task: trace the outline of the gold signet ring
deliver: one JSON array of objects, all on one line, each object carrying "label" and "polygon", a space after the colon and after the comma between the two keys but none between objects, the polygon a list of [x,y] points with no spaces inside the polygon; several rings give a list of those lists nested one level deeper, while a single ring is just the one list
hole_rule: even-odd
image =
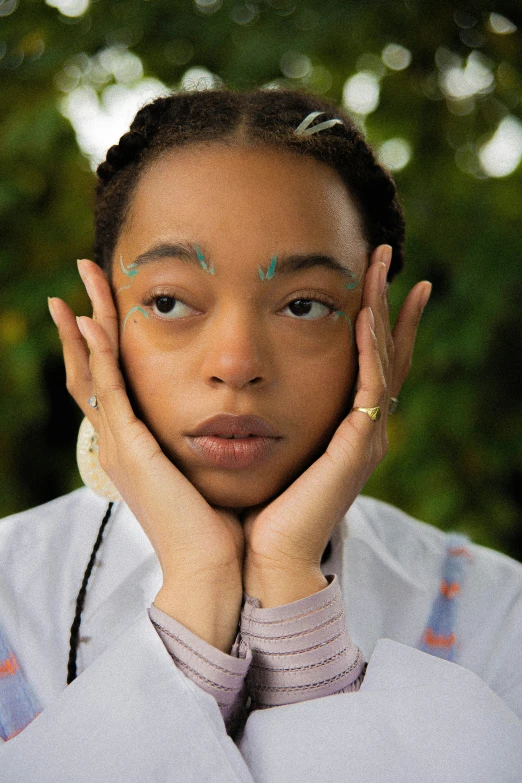
[{"label": "gold signet ring", "polygon": [[355,407],[351,410],[356,411],[360,411],[365,413],[369,416],[372,421],[378,421],[381,417],[381,409],[378,405],[374,407]]}]

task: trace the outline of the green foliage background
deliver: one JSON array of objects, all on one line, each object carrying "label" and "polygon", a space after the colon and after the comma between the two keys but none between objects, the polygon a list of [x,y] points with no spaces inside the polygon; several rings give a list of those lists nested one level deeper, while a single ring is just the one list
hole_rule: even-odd
[{"label": "green foliage background", "polygon": [[[124,46],[141,58],[146,76],[153,76],[175,89],[189,67],[203,66],[232,87],[243,88],[275,82],[315,90],[341,103],[344,81],[362,68],[373,68],[387,43],[401,44],[412,52],[411,66],[401,71],[387,70],[382,80],[379,107],[365,119],[366,134],[374,146],[397,135],[408,140],[414,150],[410,163],[395,175],[406,211],[408,227],[407,268],[390,289],[395,313],[412,283],[425,278],[433,281],[433,293],[421,323],[413,368],[402,393],[400,407],[389,423],[390,452],[364,490],[438,527],[466,531],[474,540],[522,560],[520,521],[522,501],[522,375],[520,363],[522,287],[520,269],[521,167],[501,179],[471,175],[478,146],[490,139],[504,115],[521,116],[522,60],[520,6],[487,2],[428,3],[417,0],[334,2],[315,0],[174,0],[96,0],[81,17],[69,18],[40,0],[0,0],[0,374],[0,516],[39,504],[81,485],[74,458],[76,433],[81,417],[65,390],[60,345],[47,309],[47,295],[64,297],[79,314],[89,312],[74,260],[91,255],[94,174],[78,147],[74,131],[59,109],[80,54],[92,57],[108,46]],[[446,98],[439,87],[439,62],[453,53],[465,58],[479,50],[495,72],[495,87],[464,105]],[[306,77],[284,75],[281,64],[298,55],[308,56],[314,68]],[[487,23],[491,11],[507,15],[520,28],[511,35],[494,34]]]}]

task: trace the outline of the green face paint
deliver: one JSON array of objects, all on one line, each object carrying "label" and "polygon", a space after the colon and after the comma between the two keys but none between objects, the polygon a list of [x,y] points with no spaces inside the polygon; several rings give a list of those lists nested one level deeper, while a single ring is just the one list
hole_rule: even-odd
[{"label": "green face paint", "polygon": [[134,262],[128,266],[124,266],[123,262],[122,255],[120,255],[120,265],[123,272],[126,276],[131,277],[135,276],[138,272],[137,264]]},{"label": "green face paint", "polygon": [[333,316],[337,316],[338,317],[333,320],[338,320],[339,316],[344,316],[346,319],[348,323],[350,329],[350,333],[351,343],[353,346],[354,342],[354,336],[353,325],[352,321],[348,315],[343,311],[338,310],[334,312]]},{"label": "green face paint", "polygon": [[125,317],[124,322],[123,320],[122,333],[124,330],[128,319],[132,313],[137,311],[141,313],[148,319],[148,314],[142,307],[138,306],[133,306],[129,311]]},{"label": "green face paint", "polygon": [[258,267],[259,278],[262,280],[270,280],[274,276],[276,267],[277,259],[277,255],[271,259],[271,262],[266,273],[265,273],[263,269],[259,266]]},{"label": "green face paint", "polygon": [[362,274],[361,273],[361,277],[357,278],[356,277],[354,273],[350,272],[352,279],[350,283],[344,285],[343,287],[348,289],[351,290],[355,289],[359,284],[360,283],[362,278]]},{"label": "green face paint", "polygon": [[213,275],[215,274],[215,270],[213,266],[208,266],[204,259],[204,256],[199,246],[196,243],[195,247],[198,259],[202,268],[206,271]]}]

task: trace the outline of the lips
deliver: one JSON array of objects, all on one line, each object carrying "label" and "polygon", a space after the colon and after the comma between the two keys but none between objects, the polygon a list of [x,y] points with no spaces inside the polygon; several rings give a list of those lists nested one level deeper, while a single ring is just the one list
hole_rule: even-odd
[{"label": "lips", "polygon": [[224,469],[235,470],[253,468],[267,461],[278,447],[278,442],[281,438],[267,421],[255,415],[238,415],[222,413],[201,422],[192,432],[187,434],[186,441],[192,450],[204,464]]},{"label": "lips", "polygon": [[240,416],[232,414],[222,413],[201,422],[192,432],[186,434],[193,437],[204,436],[206,435],[211,436],[228,437],[237,436],[245,438],[249,436],[268,437],[276,438],[279,437],[272,426],[266,420],[254,415],[242,415]]}]

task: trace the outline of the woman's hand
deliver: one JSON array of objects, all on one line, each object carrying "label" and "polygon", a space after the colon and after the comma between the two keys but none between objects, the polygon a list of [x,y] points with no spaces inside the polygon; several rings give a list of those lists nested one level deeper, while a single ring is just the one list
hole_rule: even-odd
[{"label": "woman's hand", "polygon": [[[50,308],[63,345],[68,390],[99,435],[99,462],[143,528],[157,554],[164,576],[163,587],[153,603],[223,650],[235,636],[243,592],[242,577],[244,538],[240,522],[232,511],[212,508],[193,485],[166,456],[148,428],[135,416],[125,389],[125,383],[118,365],[119,343],[119,321],[109,284],[102,270],[91,261],[83,260],[78,266],[93,306],[93,319],[86,317],[77,319],[65,302],[56,298],[50,300]],[[191,616],[190,599],[197,593],[202,600],[193,613],[208,612],[201,628]],[[216,637],[213,610],[221,612],[220,631]],[[91,394],[96,394],[97,408],[93,409],[87,404]],[[206,587],[213,593],[214,601],[201,598]]]},{"label": "woman's hand", "polygon": [[269,504],[249,510],[243,519],[246,546],[243,582],[246,593],[259,599],[262,607],[277,606],[297,600],[325,587],[327,583],[319,568],[322,554],[334,530],[350,507],[374,470],[387,453],[388,443],[386,430],[389,397],[397,397],[410,369],[418,324],[431,291],[431,284],[426,281],[416,284],[408,294],[396,322],[392,337],[388,307],[386,276],[391,260],[391,247],[382,244],[373,252],[365,278],[362,305],[356,323],[356,338],[359,355],[359,373],[354,407],[380,407],[382,413],[380,421],[372,421],[366,413],[352,410],[340,424],[324,453],[281,494]]}]

